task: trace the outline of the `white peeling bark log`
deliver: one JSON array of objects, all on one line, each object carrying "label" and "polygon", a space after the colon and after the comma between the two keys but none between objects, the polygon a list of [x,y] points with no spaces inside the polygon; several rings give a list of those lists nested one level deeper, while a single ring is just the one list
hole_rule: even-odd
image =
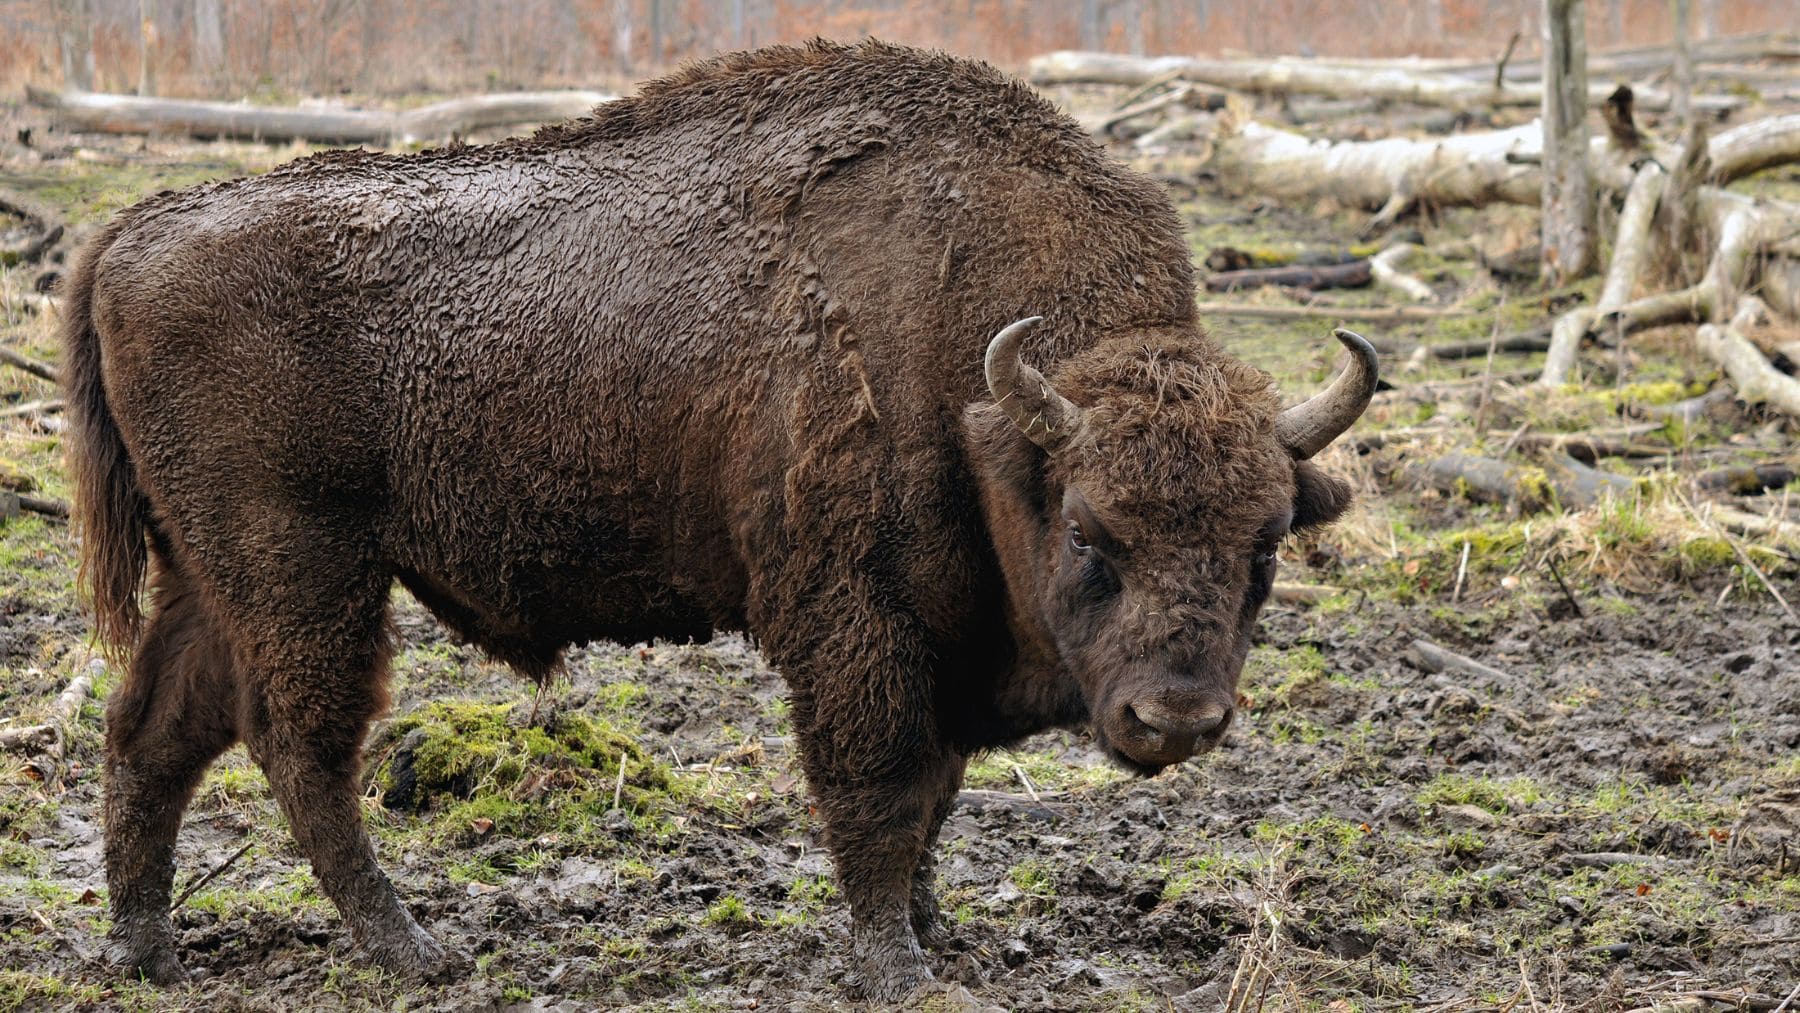
[{"label": "white peeling bark log", "polygon": [[1755,120],[1718,134],[1709,141],[1708,150],[1712,165],[1710,181],[1722,185],[1767,168],[1800,161],[1800,112]]},{"label": "white peeling bark log", "polygon": [[1585,54],[1585,0],[1544,0],[1543,19],[1545,86],[1542,94],[1543,152],[1543,184],[1541,228],[1544,280],[1557,286],[1590,273],[1595,259],[1593,190],[1587,172],[1588,147]]},{"label": "white peeling bark log", "polygon": [[[1511,84],[1495,89],[1490,71],[1480,79],[1387,66],[1345,66],[1290,58],[1270,60],[1224,60],[1177,56],[1146,58],[1096,52],[1058,51],[1035,57],[1028,65],[1027,78],[1035,84],[1104,84],[1139,86],[1161,79],[1174,78],[1240,91],[1279,95],[1311,94],[1345,98],[1363,98],[1463,109],[1541,106],[1545,87],[1536,83]],[[1718,112],[1739,108],[1745,101],[1734,96],[1706,95],[1693,97],[1694,108]],[[1637,106],[1652,110],[1667,110],[1672,100],[1668,93],[1646,89],[1637,93]],[[1587,91],[1587,105],[1602,105],[1614,86],[1597,85]]]},{"label": "white peeling bark log", "polygon": [[1235,123],[1222,116],[1206,164],[1226,185],[1272,197],[1295,200],[1328,198],[1369,209],[1384,208],[1381,221],[1391,221],[1415,203],[1480,206],[1491,203],[1537,204],[1540,188],[1538,167],[1513,160],[1535,157],[1541,148],[1541,132],[1534,124],[1503,131],[1464,134],[1424,140],[1402,138],[1333,142],[1314,139],[1252,121]]},{"label": "white peeling bark log", "polygon": [[1619,222],[1611,262],[1600,294],[1594,306],[1573,308],[1557,319],[1552,329],[1551,343],[1538,385],[1552,387],[1566,383],[1573,370],[1581,344],[1602,317],[1628,302],[1641,274],[1645,254],[1649,245],[1649,232],[1656,208],[1667,180],[1667,173],[1653,160],[1640,169],[1629,191]]},{"label": "white peeling bark log", "polygon": [[1746,402],[1771,404],[1793,418],[1800,418],[1800,381],[1776,370],[1758,348],[1743,335],[1743,330],[1756,324],[1764,308],[1752,297],[1746,297],[1740,302],[1738,311],[1728,324],[1704,324],[1697,330],[1696,341],[1700,350],[1720,366],[1731,378],[1740,398]]},{"label": "white peeling bark log", "polygon": [[1418,277],[1400,270],[1401,265],[1419,251],[1420,247],[1409,243],[1396,243],[1370,259],[1371,276],[1375,283],[1398,293],[1403,297],[1413,302],[1424,302],[1432,300],[1436,293]]},{"label": "white peeling bark log", "polygon": [[27,87],[30,102],[54,111],[58,122],[78,130],[126,134],[173,134],[197,137],[281,141],[300,139],[328,143],[380,145],[446,139],[457,134],[485,128],[557,121],[585,114],[617,96],[587,91],[509,93],[459,98],[400,112],[335,109],[286,108],[76,92],[57,92]]}]

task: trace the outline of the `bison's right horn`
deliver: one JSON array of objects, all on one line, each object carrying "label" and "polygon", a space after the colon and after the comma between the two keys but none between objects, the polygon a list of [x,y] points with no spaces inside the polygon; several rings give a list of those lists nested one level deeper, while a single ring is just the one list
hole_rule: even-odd
[{"label": "bison's right horn", "polygon": [[1352,425],[1366,410],[1376,389],[1378,374],[1376,350],[1364,337],[1339,327],[1333,334],[1352,354],[1350,364],[1327,389],[1303,403],[1285,410],[1276,421],[1275,434],[1280,444],[1297,460],[1308,459],[1322,450]]},{"label": "bison's right horn", "polygon": [[1082,410],[1056,392],[1040,372],[1022,362],[1019,354],[1021,341],[1043,318],[1035,316],[1017,321],[1000,331],[991,341],[986,352],[984,367],[988,387],[998,406],[1027,437],[1048,452],[1056,452],[1077,432],[1082,421]]}]

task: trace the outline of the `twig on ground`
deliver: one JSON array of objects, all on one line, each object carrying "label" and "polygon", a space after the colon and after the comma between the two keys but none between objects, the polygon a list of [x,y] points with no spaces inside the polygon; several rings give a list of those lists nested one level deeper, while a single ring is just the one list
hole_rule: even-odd
[{"label": "twig on ground", "polygon": [[240,858],[252,848],[255,840],[248,840],[237,851],[189,886],[174,900],[169,909],[171,913],[180,908],[189,898],[236,862]]},{"label": "twig on ground", "polygon": [[1452,596],[1452,604],[1459,604],[1467,572],[1467,567],[1471,549],[1471,542],[1464,538]]},{"label": "twig on ground", "polygon": [[1020,766],[1015,763],[1012,767],[1013,772],[1034,802],[1041,804],[1042,800],[1035,786]]},{"label": "twig on ground", "polygon": [[1433,672],[1452,671],[1498,681],[1506,681],[1511,678],[1504,672],[1481,663],[1424,639],[1415,639],[1410,648],[1426,670]]},{"label": "twig on ground", "polygon": [[1622,865],[1646,865],[1657,864],[1665,860],[1661,856],[1632,853],[1614,852],[1596,852],[1592,853],[1578,853],[1567,855],[1567,859],[1572,865],[1590,868],[1609,868]]},{"label": "twig on ground", "polygon": [[618,768],[613,799],[613,809],[622,809],[622,794],[625,777],[625,765],[627,757],[625,752],[621,751],[618,764]]},{"label": "twig on ground", "polygon": [[1585,614],[1560,572],[1555,555],[1546,555],[1545,560],[1556,583],[1578,618],[1584,618]]}]

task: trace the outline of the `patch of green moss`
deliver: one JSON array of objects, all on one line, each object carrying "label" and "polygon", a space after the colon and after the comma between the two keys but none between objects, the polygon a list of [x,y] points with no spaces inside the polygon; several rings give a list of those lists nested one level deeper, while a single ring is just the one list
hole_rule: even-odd
[{"label": "patch of green moss", "polygon": [[1469,805],[1500,815],[1534,805],[1546,797],[1541,788],[1529,778],[1519,777],[1500,780],[1454,773],[1439,774],[1421,789],[1415,799],[1423,809],[1442,804]]},{"label": "patch of green moss", "polygon": [[601,817],[618,801],[636,833],[660,837],[670,832],[661,817],[672,796],[680,792],[666,767],[654,761],[637,744],[633,728],[616,717],[560,710],[541,725],[527,725],[517,702],[436,701],[397,719],[389,732],[390,746],[371,774],[371,781],[391,801],[397,797],[426,816],[424,829],[433,840],[467,843],[494,835],[535,841],[534,847],[586,850],[610,849],[613,836],[600,827]]}]

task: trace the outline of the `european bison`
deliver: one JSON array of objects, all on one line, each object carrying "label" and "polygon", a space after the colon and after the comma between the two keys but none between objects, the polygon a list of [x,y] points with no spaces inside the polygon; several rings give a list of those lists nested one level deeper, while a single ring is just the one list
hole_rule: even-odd
[{"label": "european bison", "polygon": [[[931,977],[919,945],[938,928],[930,850],[972,753],[1051,727],[1088,725],[1111,758],[1146,775],[1216,745],[1231,720],[1239,670],[1285,534],[1334,519],[1349,491],[1306,462],[1363,412],[1375,383],[1373,349],[1342,331],[1352,364],[1325,393],[1283,412],[1267,375],[1225,354],[1196,322],[1189,248],[1160,185],[1121,166],[1034,92],[983,64],[886,45],[815,44],[715,58],[529,139],[403,155],[333,151],[267,173],[156,196],[123,213],[96,239],[72,282],[65,335],[84,564],[102,636],[136,654],[107,711],[106,854],[116,962],[165,983],[181,977],[168,912],[174,840],[184,807],[209,762],[241,738],[261,767],[319,881],[368,955],[389,969],[428,973],[446,956],[398,902],[365,834],[354,788],[365,725],[384,705],[387,597],[396,579],[460,635],[540,679],[573,642],[707,639],[716,629],[752,631],[790,685],[793,721],[854,923],[854,947],[869,994],[892,999]],[[136,597],[148,570],[155,608],[142,619]]]}]

